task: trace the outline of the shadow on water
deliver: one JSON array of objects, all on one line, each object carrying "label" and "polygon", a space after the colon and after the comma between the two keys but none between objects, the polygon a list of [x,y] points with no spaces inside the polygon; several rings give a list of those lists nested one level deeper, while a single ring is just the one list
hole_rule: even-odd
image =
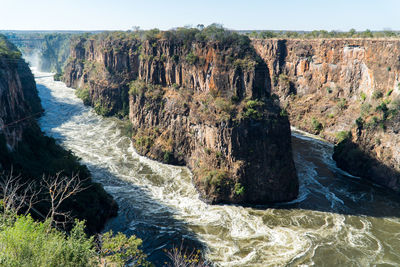
[{"label": "shadow on water", "polygon": [[[112,173],[106,168],[91,163],[83,162],[88,167],[96,181],[101,183],[109,194],[110,193],[117,202],[119,206],[118,216],[109,220],[104,231],[122,232],[128,236],[135,235],[143,240],[143,250],[148,255],[148,259],[158,266],[169,260],[163,250],[170,250],[175,246],[179,247],[182,244],[190,250],[195,249],[207,250],[206,245],[197,238],[196,234],[189,229],[184,222],[174,218],[174,213],[177,211],[153,198],[145,188],[136,185],[131,182],[123,180]],[[51,93],[50,89],[43,85],[38,84],[38,88],[42,101],[46,103],[45,112],[54,112],[58,115],[55,120],[50,122],[49,125],[42,125],[42,129],[45,128],[47,133],[57,139],[58,142],[66,139],[62,132],[52,130],[73,119],[89,109],[72,103],[65,102],[61,99],[55,98]],[[158,175],[154,173],[148,168],[149,174]]]},{"label": "shadow on water", "polygon": [[182,242],[185,247],[206,250],[206,245],[201,242],[193,232],[186,227],[185,222],[178,220],[174,218],[174,209],[159,202],[150,196],[148,192],[143,188],[127,181],[122,180],[111,173],[105,168],[90,164],[86,164],[91,172],[96,178],[114,198],[117,202],[119,206],[118,216],[109,220],[104,231],[112,230],[115,232],[122,232],[128,236],[135,235],[143,240],[143,249],[153,263],[157,264],[161,264],[168,260],[164,251],[165,249],[170,250],[174,246],[180,246]]},{"label": "shadow on water", "polygon": [[338,168],[331,155],[333,150],[331,145],[323,142],[314,140],[294,134],[292,137],[293,153],[298,175],[300,182],[300,192],[299,199],[290,203],[286,203],[273,205],[274,208],[289,209],[303,209],[357,216],[361,215],[375,217],[400,217],[400,196],[393,191],[376,185],[365,179],[350,176]]}]

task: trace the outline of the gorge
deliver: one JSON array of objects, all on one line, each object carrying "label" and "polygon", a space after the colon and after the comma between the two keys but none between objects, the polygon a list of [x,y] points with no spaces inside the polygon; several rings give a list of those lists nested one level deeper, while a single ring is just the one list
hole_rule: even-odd
[{"label": "gorge", "polygon": [[[100,36],[80,37],[71,45],[71,56],[64,70],[66,86],[77,87],[77,91],[54,81],[49,73],[35,72],[39,94],[46,112],[40,120],[40,127],[83,160],[93,175],[116,200],[121,208],[117,218],[111,220],[105,228],[138,234],[144,241],[145,249],[155,263],[163,248],[182,239],[204,248],[208,259],[221,266],[346,265],[361,266],[371,264],[394,266],[400,261],[398,236],[392,234],[399,231],[399,198],[397,194],[371,184],[369,180],[398,192],[397,154],[395,150],[399,60],[398,40],[252,40],[244,54],[241,46],[223,46],[207,42],[181,44],[159,38],[141,41],[120,33]],[[260,173],[269,172],[288,179],[271,186],[259,182],[259,188],[252,188],[253,168]],[[288,119],[292,126],[316,134],[332,142],[340,142],[335,149],[329,143],[295,130],[290,135]],[[188,164],[194,175],[186,168],[158,163],[138,155],[135,151],[147,157],[176,165]],[[199,198],[211,203],[246,203],[269,204],[245,206],[205,204]],[[100,117],[95,112],[101,115],[129,116],[130,125],[117,119]],[[352,176],[338,168],[331,157],[333,150],[337,164],[362,179]],[[85,106],[74,96],[75,92],[94,109]],[[295,199],[290,202],[275,204],[269,202]],[[229,177],[234,183],[218,183]],[[207,169],[195,163],[202,159]],[[127,131],[133,142],[123,134]],[[269,192],[264,196],[256,191]]]}]

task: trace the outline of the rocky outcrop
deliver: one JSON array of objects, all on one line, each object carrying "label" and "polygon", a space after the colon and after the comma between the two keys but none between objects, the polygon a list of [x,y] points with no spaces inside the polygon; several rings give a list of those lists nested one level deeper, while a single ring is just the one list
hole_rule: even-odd
[{"label": "rocky outcrop", "polygon": [[139,41],[128,34],[126,36],[98,35],[88,39],[82,39],[72,46],[70,60],[65,69],[65,81],[67,85],[79,88],[79,94],[101,114],[105,115],[118,114],[125,115],[124,105],[129,102],[129,119],[133,127],[133,142],[138,152],[149,157],[167,163],[187,165],[194,173],[193,182],[204,200],[213,203],[263,203],[292,200],[297,196],[298,183],[291,152],[290,133],[288,118],[281,112],[278,100],[270,97],[269,69],[247,44],[212,42],[188,42],[159,38],[155,40]]},{"label": "rocky outcrop", "polygon": [[[0,35],[0,166],[1,180],[3,172],[7,173],[11,172],[15,175],[19,175],[24,183],[35,181],[39,191],[41,177],[45,175],[54,175],[60,171],[63,175],[80,174],[81,179],[86,179],[84,183],[88,188],[67,201],[63,206],[64,211],[71,211],[75,217],[86,220],[89,232],[93,233],[101,230],[106,220],[117,213],[117,205],[111,196],[107,194],[101,186],[91,181],[90,174],[85,166],[80,165],[77,158],[70,152],[56,144],[54,139],[44,136],[35,120],[40,116],[42,109],[34,78],[26,62],[22,59],[19,51],[3,37]],[[49,207],[44,193],[40,195],[44,199],[35,208],[46,214]],[[39,216],[33,212],[32,216]]]},{"label": "rocky outcrop", "polygon": [[343,141],[335,150],[334,157],[339,166],[356,175],[368,178],[377,183],[398,191],[400,184],[400,170],[399,166],[400,155],[396,148],[397,144],[398,120],[400,85],[400,40],[360,39],[275,40],[253,40],[252,44],[258,53],[269,67],[272,91],[280,97],[282,106],[289,112],[290,121],[292,125],[312,133],[318,134],[330,141]]}]

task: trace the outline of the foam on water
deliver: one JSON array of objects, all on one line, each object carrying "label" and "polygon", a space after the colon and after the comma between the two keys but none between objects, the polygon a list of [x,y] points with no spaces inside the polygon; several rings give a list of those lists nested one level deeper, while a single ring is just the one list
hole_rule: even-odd
[{"label": "foam on water", "polygon": [[[41,127],[48,135],[53,136],[64,146],[74,152],[91,171],[95,180],[103,184],[105,188],[116,200],[120,206],[119,217],[109,223],[108,227],[131,234],[135,233],[144,239],[144,244],[150,242],[153,247],[144,247],[147,253],[152,254],[162,250],[166,243],[177,237],[195,240],[206,245],[206,256],[220,266],[321,266],[365,264],[400,262],[398,238],[388,239],[389,234],[377,231],[381,225],[390,226],[391,231],[400,232],[400,223],[397,214],[375,217],[370,214],[355,214],[357,209],[352,210],[351,205],[357,206],[367,202],[376,205],[390,205],[400,210],[399,203],[375,191],[357,191],[358,184],[353,180],[349,180],[345,173],[337,168],[331,157],[332,145],[297,132],[294,133],[294,157],[300,181],[300,194],[297,200],[279,205],[256,207],[243,207],[231,205],[208,205],[199,200],[199,196],[191,182],[191,172],[186,168],[162,164],[138,155],[135,151],[129,139],[121,135],[122,123],[114,118],[103,118],[95,114],[92,108],[83,106],[82,102],[74,96],[74,90],[66,87],[63,83],[53,81],[51,75],[35,71],[40,96],[46,112],[40,120]],[[385,255],[386,251],[390,251],[390,255]]]}]

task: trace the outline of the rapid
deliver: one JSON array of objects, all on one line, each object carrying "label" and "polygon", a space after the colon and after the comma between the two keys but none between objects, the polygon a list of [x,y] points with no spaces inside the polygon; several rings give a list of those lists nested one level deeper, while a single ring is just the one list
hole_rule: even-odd
[{"label": "rapid", "polygon": [[82,101],[75,96],[74,89],[66,87],[64,83],[53,81],[52,74],[40,72],[33,69],[39,93],[45,112],[38,123],[46,134],[55,138],[62,146],[73,151],[90,170],[95,181],[101,183],[120,205],[119,216],[109,221],[105,230],[121,231],[129,235],[134,234],[143,239],[144,250],[156,263],[164,249],[174,244],[179,246],[182,239],[203,248],[207,258],[218,266],[400,266],[400,197],[383,189],[352,176],[337,168],[332,158],[333,145],[292,129],[293,154],[300,182],[300,193],[298,199],[289,203],[261,206],[209,205],[199,200],[199,196],[191,182],[191,173],[187,168],[167,165],[142,157],[136,153],[129,138],[123,135],[123,122],[115,118],[104,118],[96,114],[92,108],[83,105]]}]

